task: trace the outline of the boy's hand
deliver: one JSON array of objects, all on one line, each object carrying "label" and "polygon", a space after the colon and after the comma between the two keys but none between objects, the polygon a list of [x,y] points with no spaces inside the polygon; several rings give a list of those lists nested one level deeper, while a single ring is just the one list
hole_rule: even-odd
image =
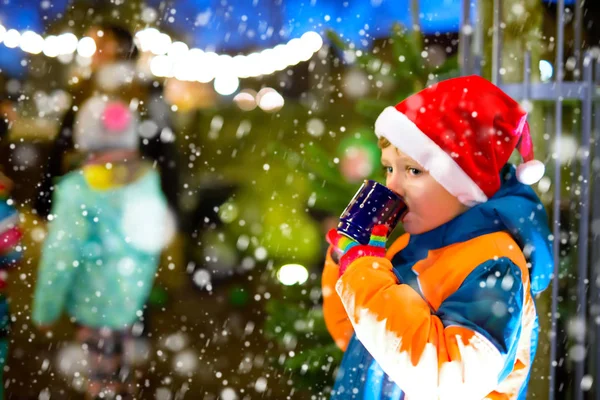
[{"label": "boy's hand", "polygon": [[330,230],[327,235],[327,241],[332,245],[332,258],[337,262],[339,258],[340,276],[344,273],[346,269],[352,262],[358,258],[368,256],[385,257],[386,252],[385,247],[388,231],[388,227],[384,225],[376,225],[373,229],[370,239],[369,244],[363,245],[345,236],[340,234],[334,229]]},{"label": "boy's hand", "polygon": [[333,227],[327,234],[326,238],[327,242],[331,245],[332,251],[331,255],[334,261],[338,264],[342,255],[353,246],[360,245],[357,242],[341,234]]}]

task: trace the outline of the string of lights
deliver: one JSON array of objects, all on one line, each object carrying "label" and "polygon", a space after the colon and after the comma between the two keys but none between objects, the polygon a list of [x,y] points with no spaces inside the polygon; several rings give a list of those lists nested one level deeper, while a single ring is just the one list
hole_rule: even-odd
[{"label": "string of lights", "polygon": [[[192,48],[180,41],[173,41],[169,35],[154,28],[147,28],[136,32],[135,37],[142,52],[150,52],[153,56],[150,62],[150,70],[155,77],[170,77],[186,81],[196,81],[206,83],[219,78],[235,78],[239,79],[269,75],[310,59],[323,45],[323,40],[317,32],[311,31],[305,33],[299,38],[292,39],[286,43],[251,54],[233,56],[211,52],[206,52],[197,48]],[[20,32],[14,29],[8,29],[0,23],[0,43],[11,49],[19,48],[24,52],[35,55],[40,54],[53,58],[58,57],[64,62],[70,62],[75,54],[84,59],[92,57],[96,51],[96,44],[90,36],[80,38],[69,32],[58,35],[43,36],[31,30]]]}]

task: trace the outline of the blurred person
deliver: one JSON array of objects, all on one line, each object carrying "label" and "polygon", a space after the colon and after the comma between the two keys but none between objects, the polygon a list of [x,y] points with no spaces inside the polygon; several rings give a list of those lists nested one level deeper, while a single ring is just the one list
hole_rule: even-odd
[{"label": "blurred person", "polygon": [[73,92],[73,105],[65,115],[58,133],[52,144],[46,168],[43,172],[38,194],[35,203],[36,212],[44,218],[48,215],[52,206],[52,194],[56,178],[77,167],[80,161],[77,157],[74,157],[73,126],[78,109],[84,101],[92,96],[109,95],[128,103],[136,99],[140,101],[138,109],[140,115],[151,120],[156,129],[152,137],[138,138],[140,145],[140,157],[156,163],[160,168],[161,185],[172,210],[178,215],[177,193],[179,186],[176,158],[177,159],[176,143],[161,140],[160,133],[165,130],[169,130],[171,124],[168,107],[164,102],[161,95],[161,87],[154,84],[147,85],[136,78],[136,64],[139,53],[131,33],[126,29],[118,25],[107,23],[100,23],[91,27],[85,34],[95,40],[97,49],[92,58],[90,67],[91,73],[89,79],[83,79]]},{"label": "blurred person", "polygon": [[5,147],[5,140],[7,140],[10,127],[12,123],[16,118],[16,112],[13,101],[10,96],[2,96],[0,99],[0,145]]},{"label": "blurred person", "polygon": [[[7,176],[3,174],[0,167],[0,400],[4,399],[4,383],[3,376],[4,366],[7,360],[9,339],[8,339],[10,324],[9,301],[5,293],[7,278],[7,273],[9,269],[13,268],[21,257],[21,253],[19,248],[19,244],[22,234],[18,224],[18,213],[9,197],[10,191],[13,185],[11,180]],[[14,118],[14,109],[11,100],[7,98],[0,100],[0,147],[6,147],[6,141],[11,123]]]},{"label": "blurred person", "polygon": [[76,147],[87,156],[82,166],[61,178],[54,191],[48,235],[43,249],[33,304],[33,322],[43,330],[49,329],[65,310],[78,327],[77,339],[88,356],[88,398],[131,398],[135,393],[135,385],[124,351],[131,327],[141,315],[153,284],[161,252],[174,232],[174,222],[161,189],[159,176],[152,164],[142,159],[138,151],[138,116],[129,109],[128,105],[118,99],[96,96],[84,102],[75,119],[73,136]]},{"label": "blurred person", "polygon": [[21,253],[19,248],[19,244],[22,234],[18,224],[18,211],[12,206],[12,202],[9,197],[10,190],[12,186],[12,182],[0,171],[0,400],[4,398],[3,390],[4,386],[4,381],[2,377],[8,353],[10,324],[9,301],[5,293],[7,281],[7,273],[9,269],[13,268],[21,257]]},{"label": "blurred person", "polygon": [[7,161],[9,159],[7,152],[9,149],[8,144],[9,136],[9,132],[13,123],[17,118],[16,103],[12,95],[0,93],[0,169],[9,167]]}]

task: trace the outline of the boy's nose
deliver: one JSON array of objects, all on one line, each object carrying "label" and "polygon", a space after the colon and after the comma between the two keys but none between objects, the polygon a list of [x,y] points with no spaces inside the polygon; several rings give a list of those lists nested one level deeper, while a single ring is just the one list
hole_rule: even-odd
[{"label": "boy's nose", "polygon": [[386,186],[393,191],[402,197],[405,195],[402,183],[397,180],[388,180],[387,184]]}]

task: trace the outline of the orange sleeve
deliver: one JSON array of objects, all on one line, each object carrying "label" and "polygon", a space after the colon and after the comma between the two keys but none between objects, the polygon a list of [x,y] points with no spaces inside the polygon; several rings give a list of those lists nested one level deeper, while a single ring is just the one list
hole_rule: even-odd
[{"label": "orange sleeve", "polygon": [[331,248],[328,248],[327,255],[322,277],[323,311],[325,323],[329,332],[336,344],[341,350],[345,351],[353,334],[353,328],[340,298],[335,289],[336,283],[339,278],[339,266],[335,263],[331,257]]},{"label": "orange sleeve", "polygon": [[[325,323],[330,334],[339,348],[345,351],[354,332],[353,328],[342,302],[335,289],[339,276],[339,267],[333,260],[331,256],[331,246],[327,251],[326,260],[322,276],[323,310]],[[387,258],[390,259],[399,251],[407,245],[409,238],[409,234],[404,234],[393,243],[387,252]]]}]

